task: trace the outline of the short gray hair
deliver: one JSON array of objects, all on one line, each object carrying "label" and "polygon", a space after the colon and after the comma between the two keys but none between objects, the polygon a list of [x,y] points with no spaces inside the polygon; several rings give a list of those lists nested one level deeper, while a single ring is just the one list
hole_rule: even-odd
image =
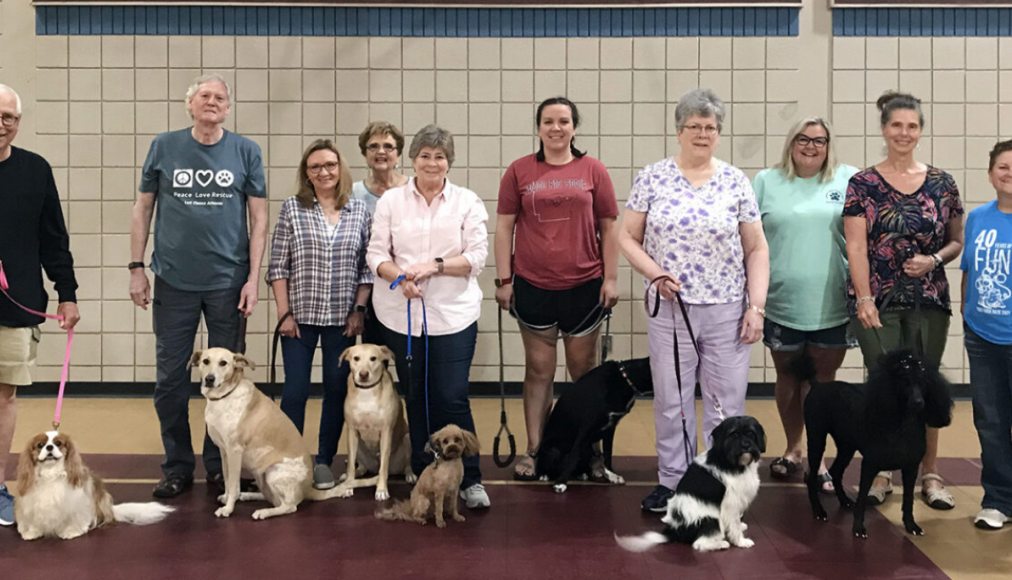
[{"label": "short gray hair", "polygon": [[719,133],[722,129],[722,124],[725,113],[724,103],[712,90],[703,88],[690,91],[680,98],[675,110],[675,119],[676,129],[681,130],[688,118],[695,116],[715,118]]},{"label": "short gray hair", "polygon": [[18,116],[22,116],[22,101],[20,95],[12,88],[4,84],[0,84],[0,93],[7,93],[13,95],[15,102],[16,113]]},{"label": "short gray hair", "polygon": [[454,149],[454,142],[452,134],[448,131],[434,124],[430,124],[419,130],[413,138],[409,150],[409,158],[414,160],[420,152],[422,148],[429,147],[437,148],[442,150],[446,156],[449,165],[452,166],[455,158]]},{"label": "short gray hair", "polygon": [[225,88],[230,105],[232,102],[232,90],[230,85],[222,75],[215,73],[209,73],[196,78],[187,89],[185,97],[185,103],[187,106],[202,85],[212,82],[220,82]]}]

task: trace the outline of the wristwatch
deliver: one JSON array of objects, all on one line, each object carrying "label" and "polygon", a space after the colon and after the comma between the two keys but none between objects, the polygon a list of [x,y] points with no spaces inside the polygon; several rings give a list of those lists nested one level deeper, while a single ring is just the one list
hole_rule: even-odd
[{"label": "wristwatch", "polygon": [[437,273],[439,274],[443,274],[444,272],[444,259],[441,257],[437,257],[433,260],[436,262],[437,266]]},{"label": "wristwatch", "polygon": [[944,264],[944,260],[941,258],[939,254],[935,253],[930,256],[932,259],[934,263],[934,268],[938,268]]},{"label": "wristwatch", "polygon": [[129,270],[133,270],[139,268],[143,269],[145,266],[144,262],[139,261],[136,261],[128,263],[127,267]]},{"label": "wristwatch", "polygon": [[359,313],[364,313],[368,310],[366,305],[357,304],[353,306],[352,312]]},{"label": "wristwatch", "polygon": [[494,283],[495,287],[498,288],[512,284],[512,277],[507,277],[505,278],[495,278]]}]

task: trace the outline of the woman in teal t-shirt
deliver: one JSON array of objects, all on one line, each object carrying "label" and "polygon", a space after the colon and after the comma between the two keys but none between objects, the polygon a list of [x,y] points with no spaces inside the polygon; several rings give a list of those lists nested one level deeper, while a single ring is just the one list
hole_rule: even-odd
[{"label": "woman in teal t-shirt", "polygon": [[973,416],[981,447],[981,483],[984,490],[980,511],[974,519],[976,527],[987,530],[1001,529],[1012,515],[1012,441],[1009,436],[1012,425],[1012,397],[1009,387],[1012,382],[1012,247],[1012,139],[996,144],[990,154],[988,176],[996,191],[997,199],[970,212],[966,224],[964,249],[961,260],[964,333],[964,339],[969,361],[970,381],[973,391]]},{"label": "woman in teal t-shirt", "polygon": [[[787,440],[785,453],[770,464],[771,477],[785,480],[797,472],[802,463],[803,403],[809,387],[789,372],[792,360],[804,351],[815,363],[817,381],[833,381],[847,349],[857,345],[847,332],[846,282],[847,268],[842,213],[848,180],[858,169],[836,163],[829,123],[816,116],[799,121],[788,134],[780,163],[759,173],[753,181],[770,250],[770,280],[764,328],[764,342],[771,352],[776,370],[775,397]],[[823,492],[833,493],[833,485],[823,463],[818,474]]]}]

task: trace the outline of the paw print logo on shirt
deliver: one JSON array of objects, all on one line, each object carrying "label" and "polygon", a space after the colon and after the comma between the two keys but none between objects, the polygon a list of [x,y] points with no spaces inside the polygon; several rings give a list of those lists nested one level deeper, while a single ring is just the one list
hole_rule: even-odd
[{"label": "paw print logo on shirt", "polygon": [[219,170],[215,175],[214,179],[217,185],[221,187],[228,187],[232,185],[234,181],[234,176],[232,172],[228,170]]}]

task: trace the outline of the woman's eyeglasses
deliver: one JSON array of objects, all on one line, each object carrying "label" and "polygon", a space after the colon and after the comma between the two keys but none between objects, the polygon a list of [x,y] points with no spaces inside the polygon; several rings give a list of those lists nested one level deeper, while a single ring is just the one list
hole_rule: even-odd
[{"label": "woman's eyeglasses", "polygon": [[388,152],[394,151],[396,149],[396,145],[388,143],[371,143],[366,146],[368,151],[373,152],[377,152],[381,150]]},{"label": "woman's eyeglasses", "polygon": [[326,170],[328,173],[332,173],[341,165],[337,162],[328,162],[323,164],[316,164],[307,166],[307,171],[309,174],[318,175],[322,170]]},{"label": "woman's eyeglasses", "polygon": [[820,137],[812,138],[805,135],[799,135],[796,139],[796,143],[801,146],[804,147],[811,145],[818,149],[826,147],[829,143],[829,139],[825,137]]},{"label": "woman's eyeglasses", "polygon": [[4,113],[0,118],[0,123],[5,127],[10,128],[17,124],[21,117],[16,115],[8,114]]}]

